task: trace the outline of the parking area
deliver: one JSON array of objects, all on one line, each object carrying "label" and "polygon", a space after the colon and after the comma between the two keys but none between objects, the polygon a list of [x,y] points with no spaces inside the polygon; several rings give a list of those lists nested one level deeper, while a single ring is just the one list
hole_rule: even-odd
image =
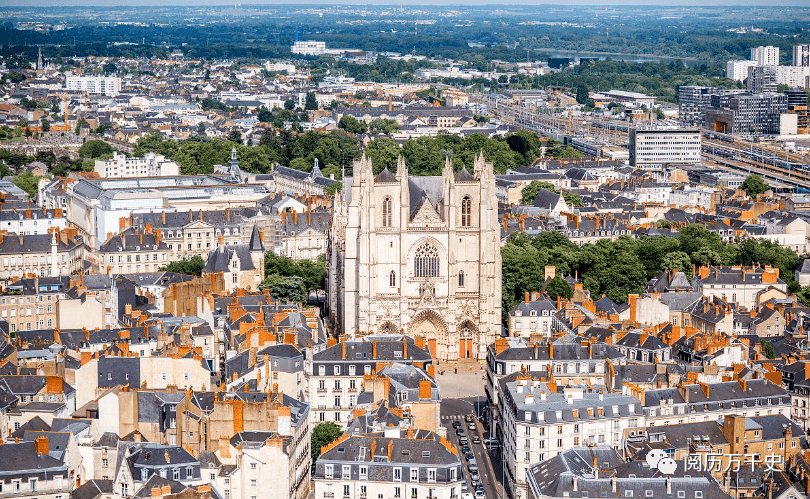
[{"label": "parking area", "polygon": [[[497,473],[493,468],[491,457],[485,445],[485,439],[489,437],[489,431],[475,415],[476,399],[472,399],[445,399],[442,403],[441,411],[442,425],[447,428],[448,439],[457,447],[462,464],[463,472],[468,488],[462,492],[476,493],[475,482],[481,483],[483,494],[477,498],[497,499],[501,497],[501,484],[497,479],[500,475],[500,469]],[[477,466],[476,476],[470,470],[470,464],[473,458]]]}]

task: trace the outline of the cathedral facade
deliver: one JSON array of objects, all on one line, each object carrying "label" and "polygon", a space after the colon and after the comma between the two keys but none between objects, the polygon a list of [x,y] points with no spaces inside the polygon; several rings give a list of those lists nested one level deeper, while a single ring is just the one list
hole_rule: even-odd
[{"label": "cathedral facade", "polygon": [[327,257],[329,302],[332,322],[340,333],[351,336],[359,332],[390,333],[404,332],[413,337],[422,336],[434,357],[440,360],[453,360],[461,358],[485,358],[486,348],[501,331],[501,270],[500,237],[493,167],[479,154],[472,175],[465,168],[455,174],[448,158],[441,176],[410,176],[401,157],[394,175],[387,169],[375,176],[369,159],[363,157],[353,165],[354,176],[345,178],[343,188],[336,196]]}]

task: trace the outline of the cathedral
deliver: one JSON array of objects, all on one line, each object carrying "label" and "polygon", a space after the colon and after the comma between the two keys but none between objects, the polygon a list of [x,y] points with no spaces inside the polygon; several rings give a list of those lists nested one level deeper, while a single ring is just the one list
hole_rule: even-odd
[{"label": "cathedral", "polygon": [[351,336],[358,332],[403,333],[413,337],[422,336],[434,357],[440,360],[455,360],[461,358],[485,358],[486,348],[499,335],[501,326],[501,271],[500,238],[493,166],[480,155],[475,160],[472,175],[465,167],[455,174],[448,158],[440,176],[410,176],[401,157],[394,175],[387,168],[375,176],[369,159],[364,156],[353,164],[354,177],[344,177],[343,188],[336,196],[327,257],[329,302],[332,321],[338,332]]}]

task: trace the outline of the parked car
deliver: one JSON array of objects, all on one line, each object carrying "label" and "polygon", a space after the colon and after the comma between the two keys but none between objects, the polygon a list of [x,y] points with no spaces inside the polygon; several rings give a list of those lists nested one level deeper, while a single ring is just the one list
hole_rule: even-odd
[{"label": "parked car", "polygon": [[497,438],[487,438],[483,441],[485,445],[499,446],[499,442]]},{"label": "parked car", "polygon": [[480,479],[479,474],[478,472],[472,472],[471,475],[471,479],[475,480],[479,480]]},{"label": "parked car", "polygon": [[462,454],[466,454],[470,452],[471,449],[470,448],[468,445],[465,445],[461,447],[461,450]]},{"label": "parked car", "polygon": [[457,428],[456,431],[456,435],[458,435],[459,436],[464,435],[464,429],[462,428]]},{"label": "parked car", "polygon": [[472,479],[471,482],[472,485],[475,490],[478,486],[482,486],[482,484],[480,484],[478,479]]},{"label": "parked car", "polygon": [[463,446],[468,445],[469,441],[468,437],[467,437],[463,435],[459,437],[459,444]]},{"label": "parked car", "polygon": [[456,420],[455,422],[454,420],[452,424],[453,428],[459,428],[463,425],[462,424],[460,421]]},{"label": "parked car", "polygon": [[475,457],[473,453],[468,453],[465,455],[465,459],[468,461],[469,461],[476,458]]},{"label": "parked car", "polygon": [[465,481],[461,483],[461,490],[464,491],[468,490],[469,487],[466,481]]},{"label": "parked car", "polygon": [[481,499],[485,497],[484,491],[482,490],[476,490],[475,495],[474,497],[477,499]]},{"label": "parked car", "polygon": [[476,444],[482,443],[481,442],[481,440],[479,436],[478,435],[474,435],[472,438],[472,442]]},{"label": "parked car", "polygon": [[474,431],[476,430],[476,426],[474,422],[472,422],[468,424],[467,428],[472,431]]}]

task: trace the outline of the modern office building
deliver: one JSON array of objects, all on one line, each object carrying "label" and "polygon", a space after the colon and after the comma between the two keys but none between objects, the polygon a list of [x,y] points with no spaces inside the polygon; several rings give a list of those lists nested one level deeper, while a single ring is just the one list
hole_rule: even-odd
[{"label": "modern office building", "polygon": [[631,129],[629,137],[630,164],[634,166],[646,168],[663,167],[668,164],[700,164],[701,144],[701,132],[697,129]]},{"label": "modern office building", "polygon": [[792,87],[806,88],[810,87],[810,67],[794,66],[757,66],[748,69],[747,89],[752,93],[776,92],[779,85],[785,85]]},{"label": "modern office building", "polygon": [[711,105],[706,112],[706,128],[724,133],[737,133],[770,134],[779,133],[780,114],[787,112],[787,98],[785,94],[773,93],[742,93],[740,94],[722,94],[712,95]]}]

